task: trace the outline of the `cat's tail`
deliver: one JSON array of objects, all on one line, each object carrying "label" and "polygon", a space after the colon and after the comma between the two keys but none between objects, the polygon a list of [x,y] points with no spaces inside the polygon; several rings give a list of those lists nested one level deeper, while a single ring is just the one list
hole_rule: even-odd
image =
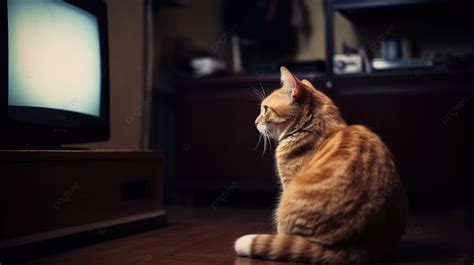
[{"label": "cat's tail", "polygon": [[336,248],[330,248],[310,241],[300,236],[294,236],[282,234],[271,235],[269,234],[254,234],[242,236],[236,241],[234,246],[236,253],[240,256],[250,257],[263,259],[302,262],[314,264],[365,264],[369,261],[366,251],[358,249],[346,248],[342,249]]}]

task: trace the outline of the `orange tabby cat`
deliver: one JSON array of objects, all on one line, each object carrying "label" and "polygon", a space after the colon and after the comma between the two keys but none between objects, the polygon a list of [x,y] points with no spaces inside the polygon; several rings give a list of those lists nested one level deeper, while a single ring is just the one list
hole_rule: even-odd
[{"label": "orange tabby cat", "polygon": [[281,67],[282,88],[276,90],[261,102],[261,112],[255,122],[262,135],[278,142],[276,153],[276,163],[283,190],[275,216],[277,235],[258,234],[242,236],[234,243],[237,255],[275,260],[298,261],[319,264],[369,264],[386,253],[398,242],[406,224],[407,202],[405,193],[388,149],[377,135],[365,127],[358,125],[348,126],[340,115],[339,110],[327,96],[317,90],[306,80],[301,81],[292,75],[286,68]]}]

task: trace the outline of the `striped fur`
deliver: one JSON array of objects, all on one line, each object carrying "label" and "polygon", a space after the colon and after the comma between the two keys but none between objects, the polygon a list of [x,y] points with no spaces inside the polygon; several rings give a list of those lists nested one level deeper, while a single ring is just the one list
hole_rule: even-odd
[{"label": "striped fur", "polygon": [[386,254],[398,242],[406,224],[407,200],[402,184],[398,176],[389,150],[378,136],[365,127],[358,125],[347,126],[334,103],[326,96],[317,90],[306,80],[300,81],[282,66],[282,88],[276,90],[262,101],[262,110],[256,121],[257,127],[266,136],[270,136],[278,142],[275,156],[277,168],[283,190],[275,216],[277,235],[258,235],[241,237],[234,245],[238,255],[265,259],[299,261],[317,264],[367,264]]},{"label": "striped fur", "polygon": [[[360,262],[367,259],[367,253],[363,250],[348,248],[342,248],[325,246],[311,241],[303,237],[284,234],[278,234],[274,235],[266,234],[255,235],[252,241],[248,252],[236,252],[242,256],[275,260],[283,260],[297,262],[301,262],[313,264],[365,264]],[[239,243],[236,240],[236,245]]]}]

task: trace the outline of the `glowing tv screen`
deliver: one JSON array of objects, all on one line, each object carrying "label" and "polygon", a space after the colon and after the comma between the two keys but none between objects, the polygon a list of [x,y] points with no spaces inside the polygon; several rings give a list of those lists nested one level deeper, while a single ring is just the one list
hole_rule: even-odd
[{"label": "glowing tv screen", "polygon": [[8,77],[9,81],[8,90],[8,106],[36,107],[71,111],[96,116],[100,116],[101,78],[101,57],[98,20],[96,16],[71,4],[62,1],[40,0],[8,0]]},{"label": "glowing tv screen", "polygon": [[110,134],[109,63],[107,4],[104,0],[9,0],[0,2],[0,149],[20,149],[26,146],[35,146],[39,148],[59,148],[64,144],[90,142],[107,140]]}]

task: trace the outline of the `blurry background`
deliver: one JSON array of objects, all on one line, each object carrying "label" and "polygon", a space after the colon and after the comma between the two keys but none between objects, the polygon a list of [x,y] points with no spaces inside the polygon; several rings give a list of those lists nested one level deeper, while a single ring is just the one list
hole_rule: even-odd
[{"label": "blurry background", "polygon": [[112,126],[110,142],[87,145],[100,148],[155,148],[164,150],[166,157],[166,194],[168,202],[184,204],[208,204],[224,191],[233,187],[228,204],[273,204],[280,185],[275,174],[272,150],[262,156],[262,145],[254,150],[259,136],[253,122],[259,110],[253,90],[264,88],[268,93],[279,85],[278,67],[284,64],[301,79],[306,78],[334,99],[349,124],[364,124],[382,136],[393,152],[414,208],[454,208],[472,207],[472,171],[470,150],[473,146],[472,105],[473,39],[470,29],[472,13],[469,2],[417,0],[390,1],[310,0],[289,1],[280,0],[238,1],[213,0],[187,1],[158,0],[150,1],[119,1],[109,0]]}]

